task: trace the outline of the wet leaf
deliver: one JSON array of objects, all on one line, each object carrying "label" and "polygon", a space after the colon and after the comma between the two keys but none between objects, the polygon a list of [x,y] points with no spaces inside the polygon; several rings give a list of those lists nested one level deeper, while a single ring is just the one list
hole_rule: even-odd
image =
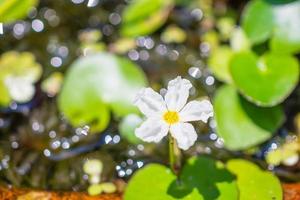
[{"label": "wet leaf", "polygon": [[296,1],[294,2],[282,5],[273,5],[274,21],[275,19],[274,35],[271,39],[270,44],[272,50],[279,53],[298,53],[300,50],[300,1]]},{"label": "wet leaf", "polygon": [[0,3],[0,21],[3,22],[7,23],[12,22],[16,20],[24,18],[32,7],[37,6],[37,5],[39,1],[37,0],[21,0],[23,1],[17,0],[1,0]]},{"label": "wet leaf", "polygon": [[124,36],[133,37],[145,35],[153,33],[155,31],[163,25],[167,19],[170,9],[173,4],[173,0],[134,0],[126,7],[123,13],[122,18],[123,22],[121,32]]},{"label": "wet leaf", "polygon": [[297,84],[299,75],[299,65],[297,59],[291,56],[287,55],[279,55],[275,54],[267,53],[260,57],[251,52],[242,52],[234,55],[231,61],[231,65],[230,69],[233,81],[237,87],[250,101],[262,106],[271,106],[276,105],[280,103],[290,94]]},{"label": "wet leaf", "polygon": [[133,99],[140,88],[146,86],[146,79],[144,73],[133,63],[125,58],[120,57],[107,53],[99,53],[81,58],[74,62],[67,74],[61,94],[59,96],[59,105],[60,109],[71,122],[75,126],[90,125],[92,129],[92,132],[104,130],[107,126],[109,121],[110,111],[112,111],[116,117],[121,117],[128,114],[137,112],[136,108],[132,103]]},{"label": "wet leaf", "polygon": [[248,161],[240,159],[235,159],[228,161],[227,166],[230,171],[237,176],[237,183],[239,190],[239,198],[243,200],[260,200],[264,199],[277,200],[281,200],[283,197],[282,190],[280,182],[276,176],[269,172],[262,171],[259,167],[252,163]]},{"label": "wet leaf", "polygon": [[214,107],[217,125],[217,132],[220,137],[224,139],[224,143],[225,147],[231,150],[244,150],[259,144],[265,141],[270,138],[283,121],[284,116],[282,111],[280,107],[264,108],[255,106],[240,96],[236,90],[233,86],[226,85],[218,89],[214,102]]},{"label": "wet leaf", "polygon": [[158,164],[151,164],[140,170],[134,175],[130,181],[124,196],[124,200],[138,200],[142,199],[146,200],[150,199],[161,200],[170,200],[181,199],[185,200],[190,199],[196,200],[213,199],[224,200],[231,199],[233,200],[238,199],[238,194],[237,187],[232,174],[224,168],[224,165],[220,162],[215,161],[209,158],[204,157],[196,158],[194,157],[189,159],[183,169],[181,176],[180,181],[176,180],[176,176],[166,167]]},{"label": "wet leaf", "polygon": [[274,24],[273,19],[273,14],[272,9],[269,4],[261,0],[253,0],[255,1],[250,1],[245,8],[242,15],[242,27],[245,31],[251,42],[254,44],[260,43],[265,41],[269,38],[272,33],[272,29]]},{"label": "wet leaf", "polygon": [[277,3],[272,1],[262,0],[255,0],[248,3],[243,13],[242,20],[242,26],[245,31],[253,44],[258,44],[266,41],[267,39],[271,38],[270,45],[271,49],[279,53],[296,53],[300,51],[300,1],[288,1]]},{"label": "wet leaf", "polygon": [[230,47],[224,45],[217,48],[213,51],[212,50],[211,56],[210,56],[208,61],[208,65],[218,80],[223,81],[229,83],[233,82],[232,81],[231,75],[229,70],[230,62],[231,59],[233,55],[233,52]]}]

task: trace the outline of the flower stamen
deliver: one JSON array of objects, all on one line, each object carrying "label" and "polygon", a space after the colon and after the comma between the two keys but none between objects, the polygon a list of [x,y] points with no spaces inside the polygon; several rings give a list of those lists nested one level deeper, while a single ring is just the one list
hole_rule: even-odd
[{"label": "flower stamen", "polygon": [[163,115],[163,119],[164,119],[166,123],[170,124],[174,124],[178,122],[179,122],[179,117],[178,112],[174,111],[168,111]]}]

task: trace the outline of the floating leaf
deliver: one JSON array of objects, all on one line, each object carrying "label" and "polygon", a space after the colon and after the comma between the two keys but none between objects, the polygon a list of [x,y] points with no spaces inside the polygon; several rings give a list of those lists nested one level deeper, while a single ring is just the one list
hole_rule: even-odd
[{"label": "floating leaf", "polygon": [[48,78],[43,81],[41,86],[42,90],[50,96],[52,97],[56,95],[61,89],[61,88],[63,81],[63,74],[59,72],[53,72]]},{"label": "floating leaf", "polygon": [[281,53],[296,53],[300,51],[300,1],[285,1],[284,3],[264,0],[256,0],[254,1],[250,1],[246,7],[243,13],[242,20],[242,26],[245,31],[253,44],[257,44],[261,43],[265,41],[271,37],[270,45],[272,50]]},{"label": "floating leaf", "polygon": [[227,85],[220,88],[217,92],[214,102],[214,107],[217,125],[217,129],[218,135],[224,139],[224,143],[225,147],[231,150],[243,150],[252,147],[265,141],[271,137],[272,135],[281,124],[283,120],[283,113],[280,107],[264,108],[256,106],[250,103],[240,96],[239,96],[237,90],[232,86]]},{"label": "floating leaf", "polygon": [[108,182],[104,182],[106,183],[102,183],[100,184],[103,190],[103,192],[108,193],[115,193],[117,189],[115,184]]},{"label": "floating leaf", "polygon": [[235,19],[234,19],[231,17],[223,17],[218,20],[216,25],[220,33],[220,38],[221,36],[222,40],[228,40],[230,37],[235,26]]},{"label": "floating leaf", "polygon": [[103,186],[102,188],[101,184],[93,184],[89,186],[88,189],[88,194],[92,196],[99,195],[103,192]]},{"label": "floating leaf", "polygon": [[125,138],[130,142],[134,144],[140,143],[141,141],[140,139],[135,136],[135,130],[143,121],[141,117],[135,114],[130,114],[125,117],[124,117],[119,125],[119,129],[121,136]]},{"label": "floating leaf", "polygon": [[107,53],[100,53],[88,56],[79,59],[72,65],[65,78],[65,82],[61,93],[59,96],[59,108],[66,116],[74,126],[90,125],[92,129],[92,132],[104,130],[107,126],[109,121],[110,111],[111,109],[116,116],[124,116],[131,113],[137,112],[136,108],[132,103],[133,99],[140,88],[146,86],[146,79],[143,72],[133,63],[125,58],[120,57]]},{"label": "floating leaf", "polygon": [[300,50],[300,1],[296,1],[294,2],[282,5],[275,5],[272,7],[273,9],[275,24],[274,31],[274,35],[270,42],[271,49],[279,53],[298,53]]},{"label": "floating leaf", "polygon": [[269,164],[278,165],[282,163],[288,166],[289,166],[293,165],[297,163],[299,159],[298,152],[300,150],[300,146],[298,141],[291,141],[284,144],[284,145],[274,150],[269,151],[266,156],[266,160]]},{"label": "floating leaf", "polygon": [[269,172],[262,171],[259,167],[252,163],[248,161],[240,159],[235,159],[228,161],[227,166],[230,171],[237,176],[237,183],[239,190],[239,199],[244,200],[260,200],[264,199],[275,200],[279,200],[283,199],[282,189],[280,182],[276,176]]},{"label": "floating leaf", "polygon": [[113,52],[120,53],[118,54],[123,54],[127,52],[132,49],[136,48],[136,43],[134,39],[132,38],[122,38],[118,40],[114,43],[109,46],[110,50]]},{"label": "floating leaf", "polygon": [[161,38],[161,40],[166,43],[181,43],[185,41],[187,37],[185,31],[175,25],[171,25],[166,28],[166,30],[162,33]]},{"label": "floating leaf", "polygon": [[233,51],[229,47],[224,45],[217,48],[213,51],[212,50],[211,56],[210,56],[208,61],[208,65],[218,80],[230,83],[232,82],[231,77],[230,70],[229,72],[230,61],[233,55]]},{"label": "floating leaf", "polygon": [[251,101],[258,105],[267,106],[271,106],[276,105],[280,103],[290,94],[297,84],[299,75],[299,65],[297,59],[291,56],[287,55],[280,55],[268,53],[259,58],[254,53],[250,52],[242,52],[234,55],[231,61],[231,68],[230,68],[233,81],[240,91]]},{"label": "floating leaf", "polygon": [[1,0],[0,3],[0,21],[3,22],[7,23],[12,22],[16,20],[24,18],[32,7],[37,6],[37,5],[39,1],[37,0],[21,0],[23,1],[17,0]]},{"label": "floating leaf", "polygon": [[236,52],[241,51],[246,51],[250,49],[251,47],[250,43],[247,37],[244,32],[240,27],[235,27],[237,28],[233,29],[230,39],[230,45],[232,50]]},{"label": "floating leaf", "polygon": [[272,29],[274,24],[273,19],[273,14],[272,9],[269,4],[261,0],[253,0],[255,1],[250,1],[245,8],[242,15],[242,27],[245,31],[251,42],[254,44],[260,43],[265,41],[270,37],[272,33]]},{"label": "floating leaf", "polygon": [[35,91],[34,83],[40,79],[42,72],[42,68],[35,60],[34,55],[28,52],[24,52],[20,53],[12,51],[2,54],[0,61],[0,86],[1,96],[0,105],[6,106],[13,100],[17,102],[22,103],[26,102],[32,99]]},{"label": "floating leaf", "polygon": [[129,183],[124,196],[124,200],[141,200],[139,199],[148,200],[174,200],[179,199],[186,200],[191,199],[195,200],[214,199],[221,200],[238,199],[238,193],[236,184],[234,180],[234,176],[225,169],[223,164],[203,156],[202,158],[191,158],[184,167],[180,179],[181,181],[176,180],[176,176],[166,167],[158,164],[151,164],[138,171],[132,178]]},{"label": "floating leaf", "polygon": [[124,12],[122,17],[123,21],[121,32],[124,36],[133,37],[145,35],[150,34],[155,31],[163,25],[166,21],[173,3],[173,0],[135,0],[125,8]]}]

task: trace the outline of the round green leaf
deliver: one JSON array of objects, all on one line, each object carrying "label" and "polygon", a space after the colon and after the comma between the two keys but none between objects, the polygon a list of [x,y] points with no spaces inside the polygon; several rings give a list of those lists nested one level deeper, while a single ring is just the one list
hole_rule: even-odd
[{"label": "round green leaf", "polygon": [[261,43],[265,41],[271,37],[270,46],[272,50],[281,53],[298,53],[300,50],[300,1],[277,1],[279,2],[268,0],[255,0],[248,3],[243,13],[242,18],[242,26],[248,36],[253,44],[257,44]]},{"label": "round green leaf", "polygon": [[271,6],[267,3],[261,0],[253,0],[255,1],[250,1],[245,8],[242,15],[242,21],[241,23],[243,28],[249,39],[253,44],[257,44],[266,41],[270,36],[272,32],[273,24],[273,15]]},{"label": "round green leaf", "polygon": [[226,200],[231,199],[233,200],[238,199],[237,187],[232,174],[223,167],[225,166],[221,163],[205,157],[201,158],[192,157],[185,165],[181,174],[180,181],[176,180],[176,176],[166,167],[158,164],[151,164],[140,170],[133,176],[128,185],[124,196],[124,200],[141,200],[139,199],[148,200],[175,200],[179,199],[186,200],[190,199],[197,200],[211,199]]},{"label": "round green leaf", "polygon": [[[238,200],[238,193],[237,186],[235,181],[235,177],[229,172],[221,162],[212,159],[207,157],[193,157],[188,160],[183,169],[180,179],[187,188],[189,188],[191,197],[193,196],[197,197],[198,194],[200,194],[201,198],[191,198],[192,200],[200,199],[207,200],[205,199],[228,200]],[[177,195],[180,197],[181,193]],[[187,197],[183,199],[188,199]]]},{"label": "round green leaf", "polygon": [[255,54],[251,52],[243,52],[237,54],[233,56],[230,67],[232,78],[235,84],[242,93],[251,101],[258,105],[265,106],[272,106],[278,104],[284,100],[292,91],[295,87],[298,81],[299,73],[299,65],[297,59],[291,56],[287,55],[282,55],[272,54],[268,53],[259,58]]},{"label": "round green leaf", "polygon": [[157,164],[150,164],[136,172],[130,181],[126,189],[124,196],[124,200],[154,200],[152,199],[159,200],[173,200],[176,199],[167,193],[168,189],[171,183],[176,180],[176,176],[171,172],[171,170],[164,166]]},{"label": "round green leaf", "polygon": [[216,78],[220,80],[228,83],[232,82],[231,77],[230,70],[229,72],[230,61],[233,54],[233,51],[227,46],[221,46],[212,51],[211,56],[210,56],[208,61],[208,65],[212,71]]},{"label": "round green leaf", "polygon": [[250,103],[240,96],[236,90],[233,86],[226,85],[218,89],[214,102],[214,106],[215,114],[217,125],[217,132],[220,137],[224,139],[224,143],[225,147],[231,150],[243,150],[261,143],[265,141],[271,137],[274,132],[281,124],[283,120],[283,113],[280,107],[264,108],[255,106],[255,105]]},{"label": "round green leaf", "polygon": [[240,159],[232,159],[227,164],[228,169],[237,176],[237,184],[239,188],[239,195],[241,200],[263,200],[261,199],[270,200],[279,200],[283,199],[282,189],[280,182],[276,176],[269,172],[263,171],[256,165],[248,161]]},{"label": "round green leaf", "polygon": [[7,23],[12,22],[16,20],[21,19],[26,16],[30,9],[38,4],[39,1],[37,0],[21,0],[23,1],[17,0],[0,0],[0,21],[3,22]]},{"label": "round green leaf", "polygon": [[61,94],[59,96],[59,109],[63,112],[73,125],[77,126],[86,124],[92,126],[92,131],[100,131],[106,128],[109,121],[110,111],[111,109],[116,116],[124,116],[130,113],[137,112],[136,108],[132,103],[133,99],[140,88],[146,86],[146,79],[144,73],[133,63],[127,59],[107,53],[100,53],[80,58],[72,65],[65,78],[64,86],[63,86]]},{"label": "round green leaf", "polygon": [[135,0],[125,9],[122,17],[123,21],[121,32],[124,36],[133,37],[145,35],[150,34],[155,31],[163,25],[167,19],[171,6],[172,8],[173,0]]},{"label": "round green leaf", "polygon": [[270,42],[271,49],[279,53],[296,53],[300,52],[300,1],[296,1],[294,2],[282,5],[273,5],[274,22],[275,20],[274,35]]}]

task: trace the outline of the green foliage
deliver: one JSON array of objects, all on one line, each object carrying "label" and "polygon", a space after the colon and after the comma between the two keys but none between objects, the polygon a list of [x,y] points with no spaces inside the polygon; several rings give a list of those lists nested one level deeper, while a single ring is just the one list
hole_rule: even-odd
[{"label": "green foliage", "polygon": [[233,86],[226,85],[218,89],[214,102],[214,107],[218,133],[224,140],[225,147],[231,150],[243,150],[261,143],[265,141],[271,137],[274,132],[281,124],[283,120],[283,113],[280,107],[264,108],[258,107],[250,103],[240,96],[239,95],[236,90]]},{"label": "green foliage", "polygon": [[265,2],[261,0],[253,0],[255,1],[250,1],[243,12],[242,21],[242,27],[245,31],[249,38],[252,43],[255,44],[263,42],[267,40],[270,36],[272,32],[273,22],[273,16],[271,7]]},{"label": "green foliage", "polygon": [[129,183],[124,196],[124,200],[138,200],[142,199],[147,200],[170,200],[181,199],[185,200],[190,199],[196,200],[213,199],[224,200],[231,199],[233,200],[238,199],[238,193],[236,184],[234,180],[234,176],[225,169],[223,163],[204,157],[197,158],[192,156],[187,162],[183,169],[179,180],[176,180],[176,176],[166,167],[158,164],[151,164],[140,170],[133,176]]},{"label": "green foliage", "polygon": [[25,17],[31,8],[37,5],[39,1],[37,0],[0,0],[0,21],[5,23],[9,23],[19,19],[21,19]]},{"label": "green foliage", "polygon": [[283,4],[274,4],[273,2],[261,0],[256,0],[254,1],[250,1],[246,7],[243,13],[242,22],[242,26],[245,31],[253,44],[258,44],[264,42],[271,37],[270,45],[272,50],[281,53],[296,53],[300,51],[300,0],[292,2],[288,1]]},{"label": "green foliage", "polygon": [[173,4],[173,0],[135,0],[129,5],[128,5],[124,11],[122,18],[123,18],[123,22],[121,32],[124,36],[133,37],[145,35],[153,33],[155,31],[163,25],[167,19],[170,9]]},{"label": "green foliage", "polygon": [[214,50],[208,60],[208,65],[218,80],[230,83],[232,82],[231,75],[229,69],[230,62],[232,55],[233,57],[233,52],[230,47],[224,45],[219,47]]},{"label": "green foliage", "polygon": [[233,80],[238,89],[251,101],[258,105],[267,106],[271,106],[276,105],[281,102],[290,94],[297,84],[298,80],[299,72],[299,66],[297,61],[294,57],[287,55],[280,55],[269,53],[267,53],[260,57],[260,58],[251,52],[243,52],[235,55],[234,56],[231,61],[231,65],[230,69]]},{"label": "green foliage", "polygon": [[79,126],[88,124],[92,127],[92,132],[104,130],[108,126],[111,110],[117,117],[121,117],[131,113],[137,112],[136,107],[131,103],[138,90],[146,85],[146,79],[143,72],[133,63],[125,58],[120,57],[107,53],[99,53],[93,55],[87,56],[79,59],[73,63],[65,78],[65,82],[59,97],[59,108],[66,116],[71,123],[75,126]]},{"label": "green foliage", "polygon": [[140,143],[141,141],[140,139],[135,136],[135,129],[141,124],[143,120],[142,121],[141,117],[135,114],[130,114],[125,117],[124,117],[119,125],[119,129],[120,133],[121,134],[123,138],[125,138],[130,142],[134,144]]},{"label": "green foliage", "polygon": [[237,183],[239,190],[239,199],[244,200],[281,200],[283,197],[281,185],[279,180],[272,173],[263,171],[256,165],[248,161],[240,159],[234,159],[227,162],[227,167],[231,172],[237,176]]},{"label": "green foliage", "polygon": [[29,101],[33,97],[34,93],[34,88],[33,84],[39,80],[41,76],[42,72],[42,68],[39,63],[36,62],[34,55],[28,52],[24,52],[20,53],[13,51],[3,53],[0,59],[0,91],[1,95],[0,100],[0,106],[8,106],[12,99],[13,100],[23,103]]}]

